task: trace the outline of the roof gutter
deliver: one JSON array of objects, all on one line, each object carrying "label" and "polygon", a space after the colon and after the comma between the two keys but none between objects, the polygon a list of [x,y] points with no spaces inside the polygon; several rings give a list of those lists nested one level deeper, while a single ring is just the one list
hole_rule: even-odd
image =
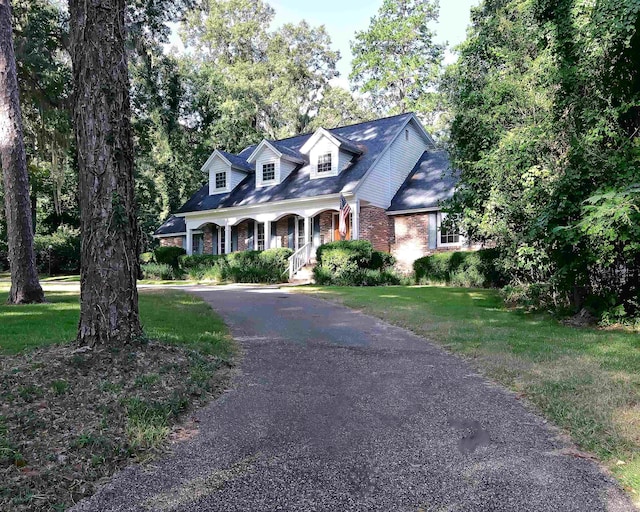
[{"label": "roof gutter", "polygon": [[386,214],[390,216],[396,215],[411,214],[417,213],[434,212],[439,211],[442,209],[436,206],[436,207],[419,208],[402,210],[394,211],[386,211]]}]

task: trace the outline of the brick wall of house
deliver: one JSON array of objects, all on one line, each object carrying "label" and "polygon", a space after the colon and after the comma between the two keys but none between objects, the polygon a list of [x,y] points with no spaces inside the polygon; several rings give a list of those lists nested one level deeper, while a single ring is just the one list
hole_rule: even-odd
[{"label": "brick wall of house", "polygon": [[328,243],[332,241],[332,218],[333,212],[329,211],[326,211],[319,214],[320,218],[320,229],[321,243]]},{"label": "brick wall of house", "polygon": [[207,224],[202,228],[203,232],[204,246],[204,254],[213,254],[213,230],[218,228],[212,224]]},{"label": "brick wall of house", "polygon": [[279,247],[288,247],[288,224],[290,216],[285,216],[277,221],[276,226],[276,235],[279,239],[280,243]]},{"label": "brick wall of house", "polygon": [[183,238],[182,236],[179,236],[175,237],[165,237],[159,238],[159,242],[160,246],[165,247],[171,246],[176,247],[182,247],[183,245]]},{"label": "brick wall of house", "polygon": [[360,213],[359,238],[363,240],[367,240],[371,242],[374,249],[379,251],[390,252],[393,228],[392,230],[393,221],[386,213],[384,209],[370,205],[360,207]]},{"label": "brick wall of house", "polygon": [[429,213],[416,213],[418,214],[399,215],[391,216],[392,223],[391,253],[396,259],[396,268],[401,272],[410,274],[413,270],[413,262],[419,258],[436,253],[465,250],[469,250],[469,247],[452,246],[450,247],[442,247],[435,249],[429,249]]},{"label": "brick wall of house", "polygon": [[238,251],[244,251],[248,249],[247,241],[248,233],[248,221],[243,221],[237,226],[238,234],[237,238],[238,242]]}]

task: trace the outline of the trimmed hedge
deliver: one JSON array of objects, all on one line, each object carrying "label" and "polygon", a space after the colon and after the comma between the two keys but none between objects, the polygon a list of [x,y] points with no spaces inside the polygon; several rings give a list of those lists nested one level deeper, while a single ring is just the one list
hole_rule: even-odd
[{"label": "trimmed hedge", "polygon": [[449,252],[439,253],[417,259],[413,265],[416,283],[421,284],[444,284],[465,287],[503,287],[507,282],[506,276],[502,273],[497,264],[499,253],[497,249],[484,249],[479,251],[459,252]]},{"label": "trimmed hedge", "polygon": [[395,263],[395,259],[389,254],[378,251],[374,251],[370,242],[362,240],[354,241],[340,241],[328,243],[319,247],[316,254],[317,264],[314,270],[314,277],[316,284],[323,285],[356,286],[374,286],[400,284],[400,278],[390,269]]},{"label": "trimmed hedge", "polygon": [[288,259],[293,253],[292,249],[284,248],[275,248],[262,251],[245,251],[222,255],[203,255],[181,256],[180,261],[181,268],[186,272],[190,279],[200,280],[227,281],[247,283],[275,283],[287,281]]},{"label": "trimmed hedge", "polygon": [[187,253],[183,248],[179,247],[167,246],[162,247],[157,247],[154,251],[154,255],[156,263],[161,264],[167,264],[171,266],[175,269],[179,269],[179,258]]},{"label": "trimmed hedge", "polygon": [[158,280],[172,280],[176,279],[176,274],[174,269],[171,265],[164,263],[150,263],[141,265],[141,268],[143,279]]}]

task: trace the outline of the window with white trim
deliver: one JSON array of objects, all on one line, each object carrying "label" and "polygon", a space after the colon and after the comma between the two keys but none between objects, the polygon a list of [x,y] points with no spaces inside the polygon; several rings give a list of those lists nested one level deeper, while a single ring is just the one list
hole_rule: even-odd
[{"label": "window with white trim", "polygon": [[204,254],[204,235],[201,233],[193,233],[192,236],[192,254]]},{"label": "window with white trim", "polygon": [[269,163],[264,163],[262,166],[262,181],[265,182],[271,181],[275,180],[275,165],[274,161]]},{"label": "window with white trim", "polygon": [[225,189],[227,185],[227,178],[226,173],[227,172],[224,171],[220,172],[216,172],[215,175],[215,185],[216,189]]},{"label": "window with white trim", "polygon": [[332,153],[329,152],[321,155],[318,157],[317,172],[318,174],[330,172],[332,171]]},{"label": "window with white trim", "polygon": [[438,228],[439,232],[438,237],[438,245],[460,245],[461,241],[459,231],[452,225],[450,225],[445,222],[446,218],[446,214],[438,214]]},{"label": "window with white trim", "polygon": [[261,251],[265,250],[265,224],[263,223],[257,223],[257,250]]}]

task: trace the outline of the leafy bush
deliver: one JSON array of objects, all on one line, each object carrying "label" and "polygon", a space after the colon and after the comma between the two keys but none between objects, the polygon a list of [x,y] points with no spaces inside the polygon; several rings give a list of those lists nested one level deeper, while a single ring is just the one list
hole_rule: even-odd
[{"label": "leafy bush", "polygon": [[400,278],[393,272],[388,269],[395,264],[395,259],[389,254],[373,250],[370,241],[340,241],[326,244],[318,248],[316,255],[317,265],[314,269],[314,277],[316,284],[323,285],[356,286],[375,286],[400,284]]},{"label": "leafy bush", "polygon": [[162,246],[164,247],[159,247],[154,250],[155,261],[159,264],[165,264],[169,265],[175,269],[179,268],[179,259],[181,256],[186,254],[186,252],[183,248],[179,247],[167,246]]},{"label": "leafy bush", "polygon": [[498,251],[494,249],[485,249],[472,252],[451,252],[439,253],[416,260],[413,265],[416,282],[420,284],[429,283],[447,284],[456,286],[473,287],[500,287],[506,283],[506,278],[497,265]]},{"label": "leafy bush", "polygon": [[50,263],[52,274],[77,273],[80,269],[80,259],[81,243],[79,231],[75,229],[64,226],[60,226],[53,234],[47,235],[36,235],[34,238],[34,247],[36,259],[36,263],[39,273],[48,273]]},{"label": "leafy bush", "polygon": [[8,245],[6,241],[0,239],[0,271],[9,270],[8,253]]},{"label": "leafy bush", "polygon": [[155,263],[154,257],[154,253],[152,252],[145,252],[140,254],[139,259],[140,263],[143,264]]},{"label": "leafy bush", "polygon": [[144,279],[157,280],[172,280],[177,277],[174,269],[171,265],[164,263],[150,263],[141,265],[142,274]]},{"label": "leafy bush", "polygon": [[263,251],[245,251],[222,255],[203,255],[181,256],[180,265],[188,275],[190,279],[199,280],[226,281],[252,283],[277,283],[287,279],[288,259],[294,251],[287,248],[276,248]]}]

